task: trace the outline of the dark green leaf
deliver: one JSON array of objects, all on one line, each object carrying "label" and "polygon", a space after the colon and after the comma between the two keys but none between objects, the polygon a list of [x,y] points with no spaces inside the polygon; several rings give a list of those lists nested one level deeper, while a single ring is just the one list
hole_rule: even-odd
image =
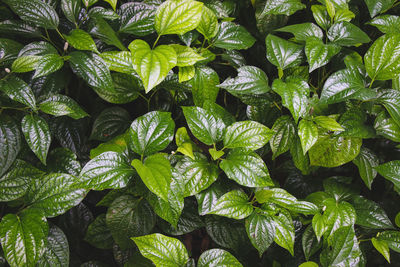
[{"label": "dark green leaf", "polygon": [[118,107],[112,107],[106,109],[101,112],[94,122],[90,138],[96,140],[102,141],[106,141],[118,135],[123,133],[129,127],[130,115],[125,109]]},{"label": "dark green leaf", "polygon": [[383,209],[376,203],[361,196],[357,195],[352,199],[352,203],[356,212],[356,224],[366,227],[374,229],[392,229],[394,228],[390,220]]},{"label": "dark green leaf", "polygon": [[139,36],[144,36],[150,34],[154,32],[154,26],[155,6],[150,4],[135,2],[131,2],[121,5],[120,9],[121,13],[121,24],[119,31],[125,33],[127,33]]},{"label": "dark green leaf", "polygon": [[272,136],[273,132],[267,127],[257,122],[253,121],[242,121],[234,123],[227,128],[223,139],[225,148],[246,148],[251,150],[255,150],[260,148],[264,146],[268,142]]},{"label": "dark green leaf", "polygon": [[13,100],[21,103],[29,107],[34,110],[36,110],[36,102],[35,97],[31,88],[21,79],[15,76],[11,76],[5,81],[1,81],[0,84],[0,91],[4,92],[5,94]]},{"label": "dark green leaf", "polygon": [[270,141],[270,146],[273,153],[273,159],[284,153],[289,150],[294,137],[296,134],[296,128],[294,122],[289,116],[285,115],[278,118],[273,125],[272,130],[274,133]]},{"label": "dark green leaf", "polygon": [[396,187],[400,187],[400,160],[395,160],[393,161],[387,162],[376,167],[375,168],[378,172],[381,175],[385,178],[393,183]]},{"label": "dark green leaf", "polygon": [[385,241],[388,245],[390,249],[392,249],[397,252],[400,252],[400,232],[398,231],[385,231],[381,233],[380,233],[377,239],[381,241]]},{"label": "dark green leaf", "polygon": [[364,0],[367,6],[371,17],[374,17],[379,14],[385,12],[390,8],[392,7],[392,5],[397,1],[393,0]]},{"label": "dark green leaf", "polygon": [[81,10],[81,5],[82,1],[80,0],[61,0],[61,8],[66,18],[71,22],[76,24],[77,23],[79,18],[79,14]]},{"label": "dark green leaf", "polygon": [[216,101],[219,89],[217,86],[220,83],[218,74],[212,69],[208,67],[204,66],[200,66],[196,68],[194,77],[189,82],[192,87],[193,100],[196,106],[202,107],[206,101],[214,102]]},{"label": "dark green leaf", "polygon": [[268,61],[270,62],[281,70],[283,70],[291,67],[298,66],[302,61],[303,46],[294,43],[283,39],[270,34],[266,38],[266,53]]},{"label": "dark green leaf", "polygon": [[33,115],[26,115],[22,120],[21,125],[22,131],[28,144],[33,152],[34,152],[44,165],[46,165],[46,161],[47,155],[51,142],[51,138],[49,126],[45,120],[39,116],[31,114]]},{"label": "dark green leaf", "polygon": [[107,212],[106,219],[107,226],[108,226],[114,239],[119,246],[125,249],[134,246],[130,238],[133,237],[149,234],[153,228],[156,222],[156,217],[148,203],[144,200],[136,199],[129,195],[124,195],[114,200]]},{"label": "dark green leaf", "polygon": [[341,21],[343,22],[338,22],[332,25],[329,30],[327,34],[329,40],[335,44],[342,46],[353,46],[357,45],[361,43],[367,43],[371,41],[367,34],[355,25],[345,21]]},{"label": "dark green leaf", "polygon": [[308,61],[310,65],[309,73],[310,72],[327,64],[333,56],[337,54],[340,50],[340,47],[333,44],[325,44],[319,39],[315,37],[310,37],[306,39],[305,52]]},{"label": "dark green leaf", "polygon": [[0,115],[0,145],[3,149],[0,149],[0,176],[4,174],[14,162],[20,150],[21,146],[21,134],[18,126],[13,119],[9,117],[4,115]]},{"label": "dark green leaf", "polygon": [[219,30],[214,40],[213,41],[213,45],[217,47],[229,50],[237,49],[235,50],[246,49],[252,47],[255,42],[255,38],[242,26],[234,23],[225,21],[220,24]]},{"label": "dark green leaf", "polygon": [[306,5],[302,4],[300,0],[267,0],[265,4],[265,7],[261,14],[280,15],[284,15],[288,16],[293,14],[299,10],[305,9]]},{"label": "dark green leaf", "polygon": [[371,189],[371,185],[373,181],[377,174],[377,171],[374,169],[379,165],[379,161],[378,158],[373,151],[367,148],[362,147],[359,154],[353,161],[353,162],[358,168],[360,175],[360,176],[368,188]]},{"label": "dark green leaf", "polygon": [[294,255],[294,241],[295,237],[294,228],[293,222],[289,212],[285,210],[281,210],[278,215],[274,215],[275,232],[275,236],[274,241],[280,246],[284,248],[289,251],[292,256]]},{"label": "dark green leaf", "polygon": [[383,15],[373,19],[369,24],[374,26],[378,28],[382,33],[400,33],[400,18],[399,16],[389,15]]},{"label": "dark green leaf", "polygon": [[93,17],[95,24],[94,22],[94,26],[90,31],[91,34],[99,39],[105,43],[116,47],[121,50],[126,50],[125,46],[124,45],[120,40],[118,36],[111,26],[104,19],[99,16],[95,16]]},{"label": "dark green leaf", "polygon": [[61,229],[54,225],[52,225],[49,230],[49,234],[47,238],[47,245],[45,251],[43,255],[40,259],[36,266],[41,267],[47,267],[49,266],[54,267],[60,267],[69,266],[70,254],[69,250],[69,246],[67,238]]},{"label": "dark green leaf", "polygon": [[79,119],[88,116],[88,114],[71,98],[65,95],[53,95],[42,101],[39,105],[40,110],[48,114],[56,116],[62,116],[66,115],[74,119]]},{"label": "dark green leaf", "polygon": [[235,219],[243,219],[249,216],[253,212],[253,208],[251,204],[248,199],[248,196],[240,190],[235,190],[227,193],[218,199],[213,208],[209,214],[213,214]]},{"label": "dark green leaf", "polygon": [[[303,23],[301,24],[296,24],[283,27],[284,28],[280,28],[276,31],[287,32],[292,33],[298,41],[305,41],[310,37],[315,37],[317,40],[321,40],[323,37],[323,33],[321,29],[316,25],[312,23]],[[310,39],[314,40],[314,38]]]},{"label": "dark green leaf", "polygon": [[272,216],[266,213],[253,212],[245,221],[246,230],[249,238],[254,247],[258,250],[260,257],[267,250],[274,240],[275,234],[275,224]]}]

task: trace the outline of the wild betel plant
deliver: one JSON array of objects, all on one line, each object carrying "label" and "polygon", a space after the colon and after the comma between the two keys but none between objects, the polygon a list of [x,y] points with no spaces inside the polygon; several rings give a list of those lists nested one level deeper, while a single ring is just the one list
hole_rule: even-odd
[{"label": "wild betel plant", "polygon": [[189,266],[382,266],[400,263],[400,207],[400,0],[220,0],[142,0],[0,0],[0,238],[0,266],[158,266],[162,267]]}]

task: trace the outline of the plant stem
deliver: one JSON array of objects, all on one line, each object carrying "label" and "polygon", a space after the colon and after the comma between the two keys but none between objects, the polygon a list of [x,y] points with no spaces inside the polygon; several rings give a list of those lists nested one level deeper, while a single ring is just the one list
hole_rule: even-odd
[{"label": "plant stem", "polygon": [[156,40],[153,45],[152,49],[154,49],[159,40],[161,36],[162,35],[158,35],[157,39]]}]

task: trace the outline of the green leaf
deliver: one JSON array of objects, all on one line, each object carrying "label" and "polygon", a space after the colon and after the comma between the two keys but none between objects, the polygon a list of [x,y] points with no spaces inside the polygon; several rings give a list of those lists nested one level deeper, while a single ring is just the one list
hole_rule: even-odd
[{"label": "green leaf", "polygon": [[297,41],[306,41],[309,37],[315,37],[310,39],[313,40],[322,40],[323,36],[323,33],[321,29],[316,25],[312,23],[300,23],[302,24],[297,24],[286,26],[282,28],[277,29],[277,31],[286,32],[292,33],[295,37]]},{"label": "green leaf", "polygon": [[306,6],[302,4],[300,0],[267,0],[265,4],[265,8],[263,9],[262,14],[277,15],[284,15],[289,16],[300,10],[304,9]]},{"label": "green leaf", "polygon": [[78,50],[85,50],[92,51],[98,53],[99,53],[97,49],[96,45],[90,34],[80,29],[73,29],[70,33],[69,35],[65,35],[65,37],[69,45],[73,47]]},{"label": "green leaf", "polygon": [[321,5],[312,5],[311,8],[313,15],[314,18],[317,24],[325,30],[325,31],[328,30],[331,24],[331,21],[328,15],[327,9],[325,6]]},{"label": "green leaf", "polygon": [[316,125],[311,121],[302,119],[304,120],[300,120],[298,131],[298,135],[300,138],[301,144],[303,151],[304,154],[317,142],[318,138],[318,129]]},{"label": "green leaf", "polygon": [[123,4],[120,8],[120,27],[119,32],[131,34],[139,36],[145,36],[154,32],[154,22],[155,14],[156,10],[155,5],[149,4],[142,2],[130,2]]},{"label": "green leaf", "polygon": [[380,135],[388,139],[396,142],[400,142],[400,126],[388,115],[386,115],[386,112],[383,112],[379,113],[375,120],[374,125],[375,130],[377,135]]},{"label": "green leaf", "polygon": [[206,66],[200,66],[196,68],[194,77],[189,82],[192,87],[192,92],[194,104],[197,106],[202,107],[206,101],[215,102],[217,98],[219,90],[220,89],[216,86],[220,83],[218,74],[213,69]]},{"label": "green leaf", "polygon": [[171,113],[158,111],[154,111],[146,114],[138,118],[132,122],[130,129],[130,145],[133,151],[140,155],[148,156],[166,148],[173,139],[175,124],[171,117]]},{"label": "green leaf", "polygon": [[54,225],[52,225],[49,230],[49,234],[47,238],[47,245],[45,251],[43,255],[40,259],[36,266],[40,267],[44,267],[51,266],[58,267],[69,266],[69,259],[70,257],[69,246],[67,238],[61,229]]},{"label": "green leaf", "polygon": [[164,80],[168,73],[172,68],[176,66],[177,62],[177,56],[175,50],[170,46],[166,45],[162,45],[158,46],[154,49],[151,49],[149,45],[143,40],[137,39],[130,44],[129,48],[132,53],[132,62],[133,68],[138,74],[143,82],[145,89],[146,93],[147,93]]},{"label": "green leaf", "polygon": [[75,176],[78,176],[81,170],[81,167],[79,161],[77,161],[77,157],[73,152],[66,148],[62,148],[60,147],[55,149],[50,152],[48,157],[47,164],[48,171],[60,173],[68,173]]},{"label": "green leaf", "polygon": [[267,93],[270,89],[268,82],[268,78],[264,71],[256,67],[252,66],[244,66],[237,69],[238,73],[237,78],[229,78],[225,80],[222,84],[218,85],[218,87],[222,88],[234,95],[238,95],[245,94],[254,95]]},{"label": "green leaf", "polygon": [[311,256],[312,256],[321,248],[322,242],[318,241],[311,225],[309,225],[305,230],[303,233],[302,238],[302,244],[303,250],[306,260],[309,260]]},{"label": "green leaf", "polygon": [[298,66],[302,62],[303,46],[294,43],[283,39],[279,37],[269,34],[266,38],[266,53],[268,61],[270,62],[281,70],[283,70],[292,67]]},{"label": "green leaf", "polygon": [[242,267],[242,264],[230,253],[224,250],[220,249],[210,249],[202,253],[198,261],[198,267],[202,267],[221,266],[238,267]]},{"label": "green leaf", "polygon": [[184,245],[177,239],[165,236],[161,234],[154,234],[138,237],[132,238],[138,247],[140,251],[143,256],[149,259],[158,267],[169,267],[184,266],[188,262],[189,258],[187,251]]},{"label": "green leaf", "polygon": [[256,150],[264,146],[269,140],[272,136],[273,132],[267,127],[257,122],[253,121],[243,121],[234,123],[227,128],[223,139],[225,148],[246,148],[252,150]]},{"label": "green leaf", "polygon": [[247,49],[253,46],[256,40],[243,26],[236,24],[232,22],[227,22],[225,21],[220,24],[219,30],[213,41],[213,45],[219,48],[230,50],[237,49],[235,50]]},{"label": "green leaf", "polygon": [[132,165],[136,170],[144,183],[148,188],[148,189],[161,198],[167,202],[169,193],[172,174],[171,169],[171,165],[169,161],[164,154],[159,153],[150,156],[145,159],[144,163],[136,159],[132,161]]},{"label": "green leaf", "polygon": [[356,224],[369,228],[376,229],[392,229],[394,228],[390,220],[383,209],[376,203],[361,196],[357,195],[352,199],[352,203],[354,208],[356,212]]},{"label": "green leaf", "polygon": [[195,63],[204,59],[201,55],[197,54],[192,48],[185,46],[177,44],[172,44],[171,47],[175,50],[177,57],[177,61],[176,66],[180,67],[191,66],[195,64]]},{"label": "green leaf", "polygon": [[309,174],[311,170],[310,165],[309,158],[308,154],[304,154],[300,139],[298,135],[294,136],[294,140],[293,140],[289,149],[292,157],[293,162],[297,169],[301,171],[303,175],[305,175]]},{"label": "green leaf", "polygon": [[145,235],[151,232],[156,222],[156,217],[150,206],[145,200],[137,199],[129,195],[124,195],[115,199],[107,211],[106,218],[106,222],[116,243],[122,248],[126,249],[134,246],[130,238],[133,237]]},{"label": "green leaf", "polygon": [[270,146],[273,153],[273,159],[286,152],[290,149],[294,136],[296,136],[296,129],[294,122],[289,116],[285,115],[278,118],[275,122],[272,128],[273,134],[270,141]]},{"label": "green leaf", "polygon": [[13,63],[11,68],[13,72],[17,73],[21,73],[28,72],[35,70],[37,64],[40,58],[40,56],[32,55],[27,55],[25,56],[19,56]]},{"label": "green leaf", "polygon": [[118,0],[103,0],[106,2],[110,4],[114,11],[116,10],[116,8]]},{"label": "green leaf", "polygon": [[25,46],[19,53],[19,57],[33,56],[37,56],[38,57],[50,54],[58,54],[58,52],[56,48],[48,42],[42,41],[38,42],[33,42]]},{"label": "green leaf", "polygon": [[334,198],[326,198],[322,203],[324,212],[323,216],[325,220],[325,224],[327,227],[325,234],[326,237],[332,236],[334,232],[341,228],[349,226],[353,227],[356,221],[356,212],[352,205],[347,202],[343,201],[338,203]]},{"label": "green leaf", "polygon": [[[2,55],[0,57],[0,66],[9,66],[18,56],[19,51],[24,47],[19,43],[10,39],[0,38],[0,50],[2,51]],[[0,32],[1,30],[1,25],[0,27]]]},{"label": "green leaf", "polygon": [[243,192],[239,190],[235,190],[227,193],[218,199],[213,208],[209,214],[213,214],[235,219],[239,220],[248,217],[253,211],[253,207],[249,201],[247,195]]},{"label": "green leaf", "polygon": [[365,65],[366,70],[369,76],[374,80],[387,80],[395,78],[400,72],[400,34],[386,34],[377,39],[370,47],[364,57]]},{"label": "green leaf", "polygon": [[375,168],[378,172],[381,175],[386,179],[392,182],[396,187],[400,187],[400,160],[395,160],[393,161],[387,162],[376,167]]},{"label": "green leaf", "polygon": [[194,153],[195,159],[193,159],[186,157],[177,163],[176,168],[184,177],[185,184],[184,197],[195,195],[202,191],[206,189],[213,183],[217,180],[218,176],[218,169],[216,165],[212,163],[208,162],[207,158],[202,154],[198,153]]},{"label": "green leaf", "polygon": [[216,15],[212,10],[205,6],[203,6],[202,11],[201,18],[199,23],[196,29],[199,32],[208,40],[209,40],[217,35],[219,28],[218,19]]},{"label": "green leaf", "polygon": [[69,54],[70,58],[69,61],[71,67],[75,74],[84,79],[89,85],[93,87],[102,89],[106,91],[112,91],[114,87],[113,84],[110,72],[104,60],[99,56],[95,54],[91,53],[86,53],[77,51]]},{"label": "green leaf", "polygon": [[82,186],[89,189],[98,190],[102,190],[112,188],[116,189],[125,187],[134,175],[135,171],[131,167],[129,163],[127,158],[122,154],[114,152],[105,152],[94,158],[85,165],[81,172],[79,176],[82,182]]},{"label": "green leaf", "polygon": [[318,213],[314,215],[312,219],[312,227],[314,231],[316,237],[319,243],[321,237],[323,236],[323,235],[329,228],[327,221],[327,217]]},{"label": "green leaf", "polygon": [[89,7],[93,5],[97,2],[99,1],[97,0],[82,0],[83,4],[84,2],[85,7]]},{"label": "green leaf", "polygon": [[37,78],[45,76],[57,71],[57,70],[61,69],[64,64],[64,61],[62,57],[61,57],[57,54],[50,54],[42,56],[37,62],[36,65],[36,71],[33,77],[33,78]]},{"label": "green leaf", "polygon": [[292,114],[295,121],[297,123],[300,117],[306,116],[308,109],[308,98],[310,93],[310,89],[308,83],[300,78],[291,76],[284,82],[279,79],[274,80],[272,85],[272,89],[281,96],[282,100],[282,105],[288,108]]},{"label": "green leaf", "polygon": [[368,188],[371,189],[371,185],[373,181],[377,174],[377,172],[375,168],[379,165],[379,160],[378,158],[373,151],[367,148],[363,147],[362,147],[359,154],[353,161],[353,162],[358,168],[360,176]]},{"label": "green leaf", "polygon": [[21,148],[21,135],[19,127],[12,118],[4,115],[0,115],[0,145],[2,148],[0,151],[0,177],[4,174],[14,162]]},{"label": "green leaf", "polygon": [[376,27],[383,33],[400,33],[400,18],[399,16],[389,15],[382,15],[375,18],[370,22],[368,24],[372,25]]},{"label": "green leaf", "polygon": [[349,99],[357,99],[357,95],[365,90],[365,83],[364,79],[361,75],[358,70],[354,69],[345,69],[336,72],[329,77],[326,81],[323,87],[321,94],[321,101],[325,103],[331,104],[340,102]]},{"label": "green leaf", "polygon": [[353,160],[359,153],[362,143],[362,139],[358,138],[344,137],[338,136],[340,137],[328,136],[321,136],[318,140],[316,144],[309,150],[310,161],[311,165],[326,167],[336,167],[344,164]]},{"label": "green leaf", "polygon": [[217,182],[211,185],[210,187],[203,191],[195,195],[198,205],[198,214],[202,216],[205,215],[211,211],[220,197],[226,193],[231,189],[231,187],[224,185],[217,181]]},{"label": "green leaf", "polygon": [[71,22],[77,24],[79,18],[79,14],[81,10],[81,5],[82,1],[80,0],[61,0],[61,8],[65,17]]},{"label": "green leaf", "polygon": [[104,249],[108,249],[112,248],[114,241],[109,228],[108,227],[106,223],[106,214],[101,214],[89,225],[87,230],[85,236],[84,240],[93,246],[97,248]]},{"label": "green leaf", "polygon": [[88,114],[71,98],[65,95],[60,95],[56,94],[58,95],[53,95],[42,101],[39,105],[40,110],[48,114],[56,116],[62,116],[66,115],[74,119],[79,119],[88,116]]},{"label": "green leaf", "polygon": [[133,70],[132,61],[132,57],[131,52],[125,51],[108,51],[101,53],[100,56],[111,71],[115,71],[121,73],[132,74]]},{"label": "green leaf", "polygon": [[289,251],[289,252],[293,257],[294,253],[294,241],[295,237],[293,221],[289,212],[285,210],[281,210],[278,215],[274,215],[275,232],[275,236],[274,241],[280,246],[284,248]]},{"label": "green leaf", "polygon": [[390,253],[388,245],[385,241],[381,240],[378,239],[373,237],[372,239],[371,237],[371,241],[376,250],[383,256],[384,256],[388,263],[390,263]]},{"label": "green leaf", "polygon": [[392,7],[392,5],[397,1],[393,0],[364,0],[364,1],[367,6],[371,17],[374,17],[379,14],[385,12]]},{"label": "green leaf", "polygon": [[80,180],[78,178],[68,174],[53,173],[39,179],[34,180],[30,188],[26,197],[27,204],[31,207],[41,209],[46,217],[54,217],[62,214],[71,208],[79,204],[86,195],[87,191],[78,187],[77,185]]},{"label": "green leaf", "polygon": [[96,119],[93,124],[92,132],[91,133],[90,138],[96,140],[103,141],[107,141],[116,136],[124,133],[127,128],[129,128],[130,116],[129,112],[122,108],[118,107],[112,107],[103,110]]},{"label": "green leaf", "polygon": [[265,212],[260,213],[254,212],[245,220],[246,231],[249,238],[254,247],[258,250],[260,258],[263,253],[267,250],[274,240],[275,234],[275,224],[272,216]]},{"label": "green leaf", "polygon": [[214,114],[202,108],[198,107],[182,107],[183,112],[187,123],[192,133],[197,139],[206,144],[209,145],[215,144],[222,139],[226,126],[222,119],[218,116],[214,116]]},{"label": "green leaf", "polygon": [[4,0],[5,3],[10,6],[14,13],[15,13],[23,20],[36,25],[43,28],[48,29],[57,29],[59,22],[59,18],[56,12],[53,7],[45,2],[38,0]]},{"label": "green leaf", "polygon": [[371,41],[367,34],[359,28],[353,24],[345,21],[341,21],[343,22],[338,22],[332,25],[329,29],[327,35],[330,41],[337,45],[344,46],[353,46],[357,45],[361,43],[367,43]]},{"label": "green leaf", "polygon": [[256,191],[255,196],[258,203],[274,203],[281,206],[286,207],[288,207],[296,203],[297,203],[297,199],[286,191],[286,190],[279,188],[271,188],[273,189],[268,189],[260,190]]},{"label": "green leaf", "polygon": [[344,131],[343,127],[333,118],[326,116],[317,116],[313,118],[313,121],[321,127],[331,131]]},{"label": "green leaf", "polygon": [[180,83],[191,80],[195,75],[196,68],[193,66],[188,66],[184,67],[179,67],[179,83]]},{"label": "green leaf", "polygon": [[377,239],[381,241],[385,241],[388,244],[389,248],[397,252],[400,252],[400,232],[398,231],[385,231],[381,233],[380,232],[377,238]]},{"label": "green leaf", "polygon": [[201,19],[203,3],[197,1],[189,0],[168,0],[157,8],[154,27],[159,35],[174,34],[183,34],[196,28],[199,24]]},{"label": "green leaf", "polygon": [[310,65],[309,72],[310,72],[327,64],[333,56],[337,54],[340,50],[340,47],[333,44],[325,44],[319,39],[315,37],[310,37],[306,39],[305,52],[307,60]]},{"label": "green leaf", "polygon": [[40,210],[34,209],[25,209],[17,215],[15,214],[8,214],[3,217],[0,224],[0,239],[6,260],[11,267],[30,266],[34,266],[43,254],[45,252],[46,244],[46,240],[49,228],[45,217]]},{"label": "green leaf", "polygon": [[36,115],[26,115],[22,120],[21,125],[22,131],[28,144],[32,150],[34,152],[44,165],[46,165],[46,159],[48,151],[50,146],[51,140],[50,130],[48,125],[46,121],[42,118]]},{"label": "green leaf", "polygon": [[391,116],[395,122],[399,125],[400,125],[400,91],[398,90],[390,89],[386,89],[384,90],[380,90],[378,97],[378,102],[384,105],[384,106]]},{"label": "green leaf", "polygon": [[225,173],[229,179],[231,179],[244,186],[251,187],[259,187],[272,186],[273,184],[268,171],[267,167],[262,159],[259,155],[254,152],[244,149],[234,149],[229,152],[227,157],[221,161],[220,166]]},{"label": "green leaf", "polygon": [[299,265],[299,267],[316,267],[320,266],[316,263],[312,261],[309,261],[305,262]]},{"label": "green leaf", "polygon": [[33,179],[38,178],[43,174],[43,172],[24,161],[17,159],[13,164],[9,171],[0,178],[0,201],[5,202],[15,200],[25,195],[26,194]]},{"label": "green leaf", "polygon": [[4,81],[0,81],[0,91],[1,91],[13,100],[23,104],[29,107],[33,110],[36,111],[36,100],[33,92],[29,85],[27,84],[21,79],[15,76],[11,76]]},{"label": "green leaf", "polygon": [[355,266],[359,265],[362,259],[362,253],[359,247],[357,238],[356,238],[353,226],[345,226],[347,227],[342,227],[337,230],[331,235],[329,236],[328,241],[329,247],[321,252],[320,259],[322,266]]}]

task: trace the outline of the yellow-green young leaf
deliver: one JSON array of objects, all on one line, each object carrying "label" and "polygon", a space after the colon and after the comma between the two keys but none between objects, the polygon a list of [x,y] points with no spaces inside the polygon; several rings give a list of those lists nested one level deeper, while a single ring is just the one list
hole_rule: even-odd
[{"label": "yellow-green young leaf", "polygon": [[179,77],[179,81],[180,83],[191,80],[194,77],[196,69],[194,66],[187,66],[185,67],[179,67],[179,74],[178,72]]},{"label": "yellow-green young leaf", "polygon": [[81,50],[85,50],[92,51],[98,53],[99,53],[97,49],[96,45],[90,34],[80,29],[73,29],[70,33],[69,35],[64,35],[66,39],[69,44],[70,45],[76,49]]},{"label": "yellow-green young leaf", "polygon": [[180,127],[176,132],[175,137],[175,141],[178,148],[177,151],[182,153],[183,154],[188,156],[193,159],[194,159],[193,149],[197,147],[196,146],[192,141],[190,137],[187,132],[187,129],[184,127]]},{"label": "yellow-green young leaf", "polygon": [[390,262],[390,253],[388,245],[386,242],[387,241],[377,239],[373,237],[371,240],[372,243],[376,250],[385,257],[386,261],[387,260],[389,264]]},{"label": "yellow-green young leaf", "polygon": [[148,189],[161,198],[167,202],[169,193],[172,174],[170,162],[169,161],[164,154],[159,153],[150,156],[145,159],[144,163],[136,159],[132,161],[132,166],[135,168],[143,182],[148,188]]},{"label": "yellow-green young leaf", "polygon": [[137,72],[141,79],[145,88],[146,93],[147,93],[156,86],[164,80],[168,73],[172,68],[176,66],[177,62],[177,55],[174,49],[170,46],[166,45],[162,45],[158,46],[154,49],[151,49],[149,45],[143,40],[137,39],[130,44],[129,48],[132,53],[132,62],[134,70]]},{"label": "yellow-green young leaf", "polygon": [[138,237],[133,237],[132,239],[135,243],[139,249],[140,253],[145,257],[149,259],[158,267],[170,267],[185,266],[189,259],[187,251],[184,245],[178,239],[165,236],[161,234],[154,234]]},{"label": "yellow-green young leaf", "polygon": [[316,267],[320,266],[316,263],[312,261],[309,261],[305,262],[298,266],[301,267]]},{"label": "yellow-green young leaf", "polygon": [[335,6],[333,4],[330,0],[325,0],[325,4],[329,17],[330,15],[331,21],[334,18],[336,10],[335,11]]},{"label": "yellow-green young leaf", "polygon": [[321,127],[331,131],[344,131],[344,128],[338,123],[337,123],[335,119],[327,116],[317,116],[313,118],[313,121]]},{"label": "yellow-green young leaf", "polygon": [[40,57],[36,64],[36,71],[33,77],[33,78],[37,78],[45,76],[54,72],[60,69],[61,69],[64,64],[64,61],[62,57],[57,54],[49,54]]},{"label": "yellow-green young leaf", "polygon": [[243,267],[241,263],[230,253],[224,250],[220,249],[210,249],[201,254],[201,255],[198,261],[198,267],[203,267],[220,266],[239,267]]},{"label": "yellow-green young leaf", "polygon": [[216,160],[220,158],[225,154],[222,150],[218,150],[214,148],[210,148],[209,151],[210,154],[213,160]]},{"label": "yellow-green young leaf", "polygon": [[20,73],[29,72],[35,70],[37,63],[41,57],[39,56],[31,55],[26,56],[18,57],[13,63],[11,68],[13,72]]},{"label": "yellow-green young leaf", "polygon": [[44,165],[46,165],[46,159],[48,151],[50,146],[51,140],[51,136],[49,127],[47,123],[44,119],[39,116],[31,114],[32,115],[27,115],[22,119],[21,126],[22,131],[28,144],[31,149]]},{"label": "yellow-green young leaf", "polygon": [[311,121],[302,119],[304,120],[300,121],[298,130],[298,134],[300,138],[301,144],[303,151],[304,154],[317,142],[318,138],[318,129],[316,125]]},{"label": "yellow-green young leaf", "polygon": [[191,0],[168,0],[159,6],[156,12],[155,21],[154,27],[159,35],[174,34],[183,34],[196,28],[199,24],[201,19],[202,13],[203,3],[197,1]]},{"label": "yellow-green young leaf", "polygon": [[277,31],[286,32],[292,33],[297,41],[306,41],[307,39],[308,38],[313,37],[322,40],[323,36],[323,32],[322,31],[318,26],[313,23],[300,23],[302,24],[297,24],[286,26],[282,28],[277,29]]},{"label": "yellow-green young leaf", "polygon": [[364,56],[366,70],[369,76],[374,80],[386,80],[393,79],[400,74],[400,33],[395,34],[387,34],[382,36],[375,41]]},{"label": "yellow-green young leaf", "polygon": [[205,6],[203,6],[200,22],[196,29],[198,31],[208,40],[209,40],[215,36],[218,32],[219,28],[218,19],[213,10],[212,10]]},{"label": "yellow-green young leaf", "polygon": [[21,19],[30,23],[46,29],[57,29],[59,22],[59,18],[55,9],[49,4],[45,2],[38,0],[4,0],[5,3],[10,6],[10,7]]},{"label": "yellow-green young leaf", "polygon": [[103,0],[106,2],[110,4],[114,11],[116,10],[116,8],[118,0]]},{"label": "yellow-green young leaf", "polygon": [[62,116],[66,115],[74,119],[80,119],[89,115],[71,98],[67,96],[63,95],[52,95],[46,99],[41,102],[39,106],[40,110],[48,114],[56,116]]},{"label": "yellow-green young leaf", "polygon": [[49,227],[46,218],[40,209],[25,209],[17,215],[10,213],[3,217],[0,224],[0,239],[6,260],[11,267],[31,266],[35,266],[37,262],[45,252],[46,242]]},{"label": "yellow-green young leaf", "polygon": [[180,67],[191,66],[195,64],[197,62],[201,60],[204,60],[205,58],[198,54],[191,48],[190,47],[176,44],[171,45],[171,47],[175,50],[177,57],[177,61],[176,66]]}]

